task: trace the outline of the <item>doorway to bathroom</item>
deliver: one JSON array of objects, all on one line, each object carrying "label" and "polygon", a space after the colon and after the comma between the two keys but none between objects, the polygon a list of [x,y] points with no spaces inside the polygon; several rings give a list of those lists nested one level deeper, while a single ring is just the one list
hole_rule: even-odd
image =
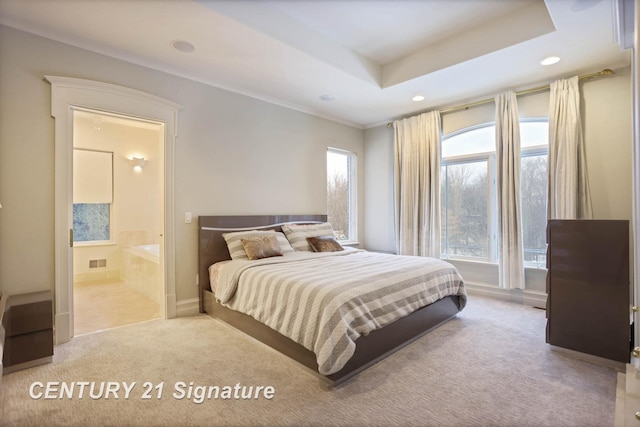
[{"label": "doorway to bathroom", "polygon": [[172,101],[138,90],[104,82],[60,76],[47,75],[44,79],[51,84],[51,112],[55,125],[54,151],[55,160],[54,177],[55,199],[54,213],[55,255],[54,300],[54,332],[56,345],[70,341],[74,335],[73,239],[73,111],[91,111],[113,116],[160,124],[164,127],[164,138],[161,143],[164,166],[162,173],[164,178],[163,191],[164,204],[162,213],[164,220],[160,258],[163,262],[164,292],[162,317],[168,319],[176,317],[177,310],[175,272],[175,256],[174,159],[173,155],[177,137],[177,121],[180,105]]},{"label": "doorway to bathroom", "polygon": [[165,310],[164,267],[164,124],[95,110],[74,108],[72,112],[73,134],[73,311],[74,336],[164,317]]}]

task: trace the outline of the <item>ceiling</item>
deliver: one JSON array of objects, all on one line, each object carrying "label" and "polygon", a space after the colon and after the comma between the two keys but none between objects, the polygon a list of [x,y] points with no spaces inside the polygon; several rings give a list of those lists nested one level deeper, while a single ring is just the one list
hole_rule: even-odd
[{"label": "ceiling", "polygon": [[[630,65],[630,52],[621,50],[617,41],[617,0],[353,0],[280,1],[156,0],[0,0],[0,23],[76,46],[361,128],[376,126],[391,120],[435,108],[443,108],[511,89],[521,89],[572,75],[599,71],[604,68],[619,69]],[[173,47],[175,41],[188,42],[195,48],[191,53]],[[544,67],[539,62],[552,54],[561,58],[558,63]],[[426,98],[419,102],[411,101],[416,94]]]}]

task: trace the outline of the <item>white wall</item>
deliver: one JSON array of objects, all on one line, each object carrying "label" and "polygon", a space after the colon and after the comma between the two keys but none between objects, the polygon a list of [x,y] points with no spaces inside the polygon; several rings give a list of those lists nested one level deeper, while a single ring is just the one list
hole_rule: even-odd
[{"label": "white wall", "polygon": [[582,84],[582,109],[585,119],[583,124],[587,155],[588,170],[595,219],[632,219],[632,106],[630,69],[616,71],[614,76],[587,81]]},{"label": "white wall", "polygon": [[[326,147],[331,146],[363,154],[363,131],[251,98],[97,54],[5,27],[0,26],[0,204],[0,287],[10,294],[54,289],[54,154],[54,123],[50,111],[50,85],[43,79],[43,75],[58,75],[107,82],[143,91],[181,104],[175,150],[175,213],[176,293],[179,302],[197,298],[197,215],[242,214],[326,213]],[[194,222],[188,225],[182,221],[185,211],[194,212]],[[364,170],[361,163],[360,186],[361,190]]]},{"label": "white wall", "polygon": [[[632,212],[631,123],[631,86],[629,69],[618,70],[615,76],[583,81],[581,85],[584,135],[588,162],[588,168],[595,219],[631,219]],[[365,130],[366,167],[365,185],[368,190],[365,199],[365,225],[367,248],[376,251],[395,252],[393,204],[393,156],[394,130],[385,126]],[[443,134],[495,120],[493,103],[442,115]],[[454,261],[467,281],[474,284],[497,286],[498,276],[497,267],[483,264]],[[519,97],[518,102],[520,117],[539,117],[548,115],[549,92],[543,92]],[[544,270],[527,269],[526,280],[527,291],[545,293]]]},{"label": "white wall", "polygon": [[366,129],[364,134],[365,144],[364,169],[365,195],[363,211],[365,216],[364,225],[364,230],[367,249],[383,252],[395,253],[394,212],[394,129],[381,126],[373,128]]}]

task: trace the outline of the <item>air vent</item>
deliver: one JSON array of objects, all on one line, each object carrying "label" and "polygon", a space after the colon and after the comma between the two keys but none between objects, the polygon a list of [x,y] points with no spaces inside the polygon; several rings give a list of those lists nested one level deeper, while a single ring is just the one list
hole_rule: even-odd
[{"label": "air vent", "polygon": [[97,268],[105,268],[107,264],[106,261],[106,259],[97,259],[95,260],[89,260],[89,267],[90,269]]}]

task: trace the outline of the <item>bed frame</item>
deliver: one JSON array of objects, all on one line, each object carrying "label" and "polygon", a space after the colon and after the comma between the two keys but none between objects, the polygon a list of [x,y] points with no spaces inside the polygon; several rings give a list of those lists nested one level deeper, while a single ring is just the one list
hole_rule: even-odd
[{"label": "bed frame", "polygon": [[323,222],[327,219],[326,215],[271,215],[267,216],[199,216],[199,278],[200,312],[205,313],[230,325],[291,358],[315,372],[319,377],[331,385],[335,386],[412,342],[456,316],[460,309],[459,296],[450,296],[438,301],[365,336],[361,336],[356,342],[355,354],[339,372],[326,376],[319,374],[315,354],[276,331],[249,316],[223,306],[216,301],[209,284],[208,267],[216,262],[231,259],[222,234],[227,232],[258,229],[271,229],[281,231],[280,224],[293,222],[305,224]]}]

